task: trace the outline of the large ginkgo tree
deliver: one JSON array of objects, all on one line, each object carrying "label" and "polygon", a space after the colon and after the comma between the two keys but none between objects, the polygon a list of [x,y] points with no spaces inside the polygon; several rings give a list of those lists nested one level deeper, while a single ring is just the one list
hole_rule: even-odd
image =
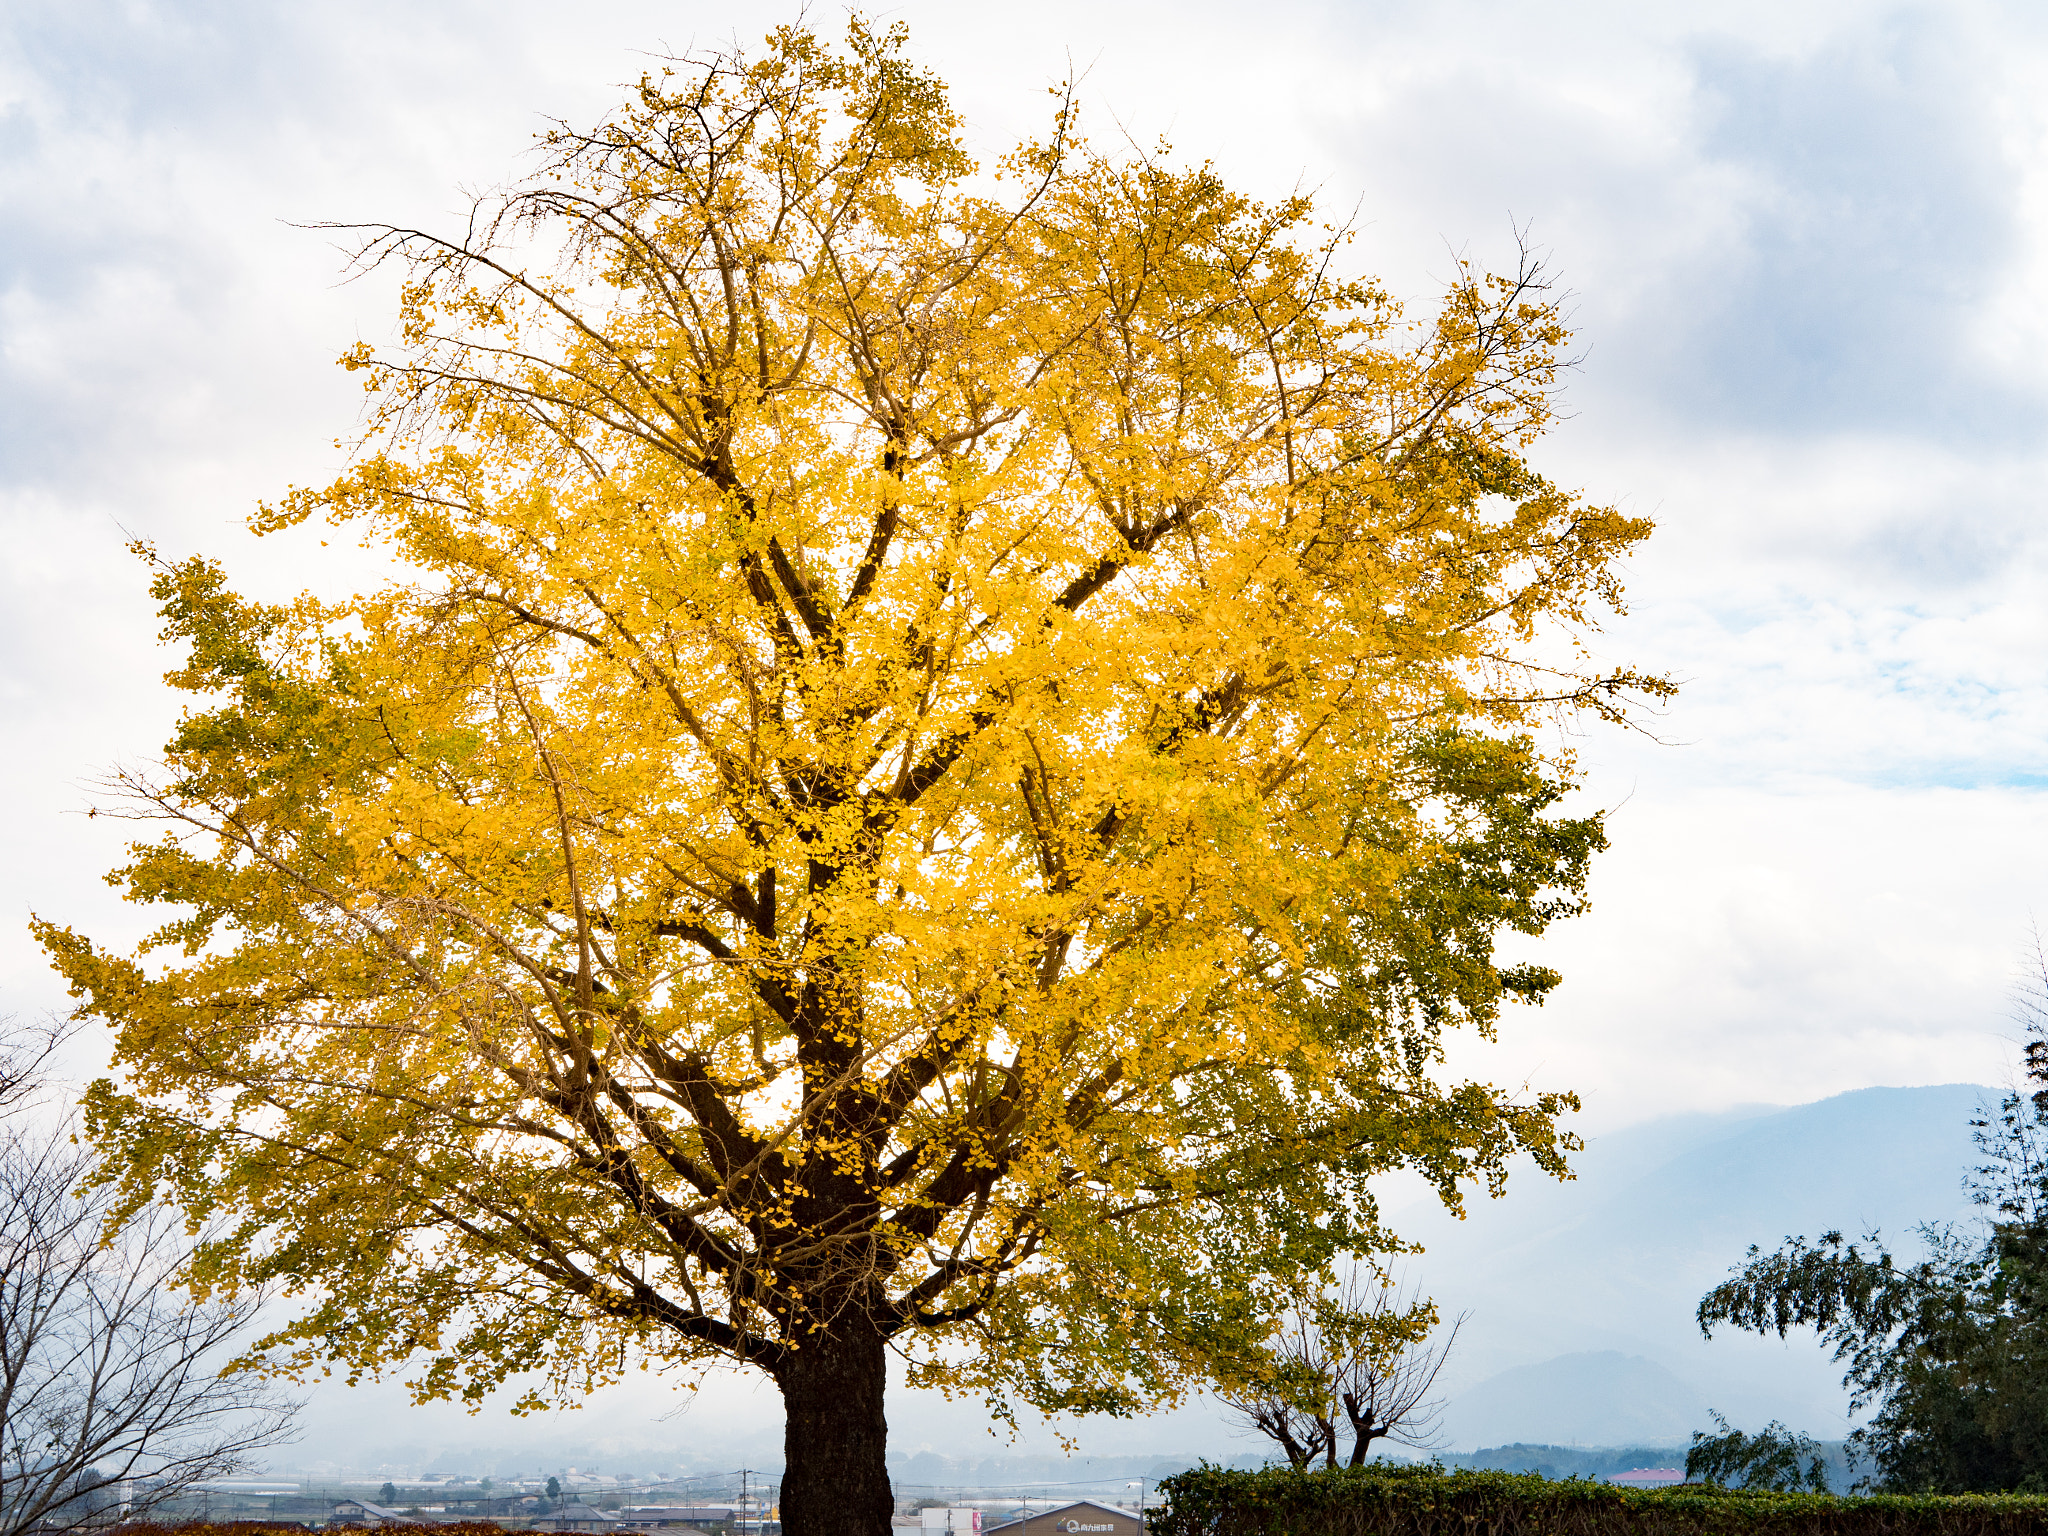
[{"label": "large ginkgo tree", "polygon": [[1566,332],[1537,272],[1460,273],[1422,319],[1341,269],[1345,243],[1301,199],[1261,205],[1202,168],[1087,146],[1062,95],[1047,139],[977,166],[939,83],[858,20],[840,44],[802,28],[649,78],[598,127],[551,132],[530,177],[451,234],[360,228],[360,258],[404,271],[398,335],[343,358],[369,388],[364,446],[343,478],[261,510],[265,532],[319,519],[387,551],[399,580],[347,602],[245,600],[210,560],[150,555],[188,709],[163,762],[102,809],[159,822],[115,879],[166,920],[132,955],[45,921],[45,944],[117,1051],[89,1111],[108,1174],[208,1222],[195,1285],[283,1284],[303,1305],[265,1348],[280,1369],[415,1370],[422,1396],[570,1398],[639,1361],[681,1371],[734,1361],[772,1376],[789,1410],[781,1515],[792,1536],[887,1529],[884,1392],[893,1350],[919,1381],[1053,1411],[1135,1411],[1255,1347],[1279,1304],[1348,1253],[1388,1252],[1367,1180],[1418,1169],[1452,1201],[1522,1152],[1561,1173],[1569,1094],[1511,1094],[1444,1071],[1445,1030],[1493,1031],[1503,1002],[1541,1000],[1556,974],[1496,959],[1496,938],[1578,911],[1601,820],[1558,807],[1573,780],[1550,728],[1663,685],[1597,660],[1590,639],[1645,524],[1556,488],[1530,465]]}]

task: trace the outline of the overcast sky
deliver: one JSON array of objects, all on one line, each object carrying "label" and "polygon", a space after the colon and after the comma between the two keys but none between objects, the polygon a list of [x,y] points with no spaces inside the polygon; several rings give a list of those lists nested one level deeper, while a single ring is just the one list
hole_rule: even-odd
[{"label": "overcast sky", "polygon": [[[1596,732],[1582,743],[1591,799],[1615,808],[1590,914],[1543,946],[1567,984],[1467,1064],[1496,1080],[1579,1087],[1592,1131],[1679,1109],[1809,1100],[1852,1087],[1998,1079],[2011,1055],[2007,999],[2035,911],[2048,921],[2048,532],[2048,43],[2031,7],[2016,5],[1518,3],[1177,5],[1054,0],[1026,5],[909,4],[872,13],[909,22],[918,54],[951,81],[977,146],[991,154],[1044,121],[1047,86],[1078,71],[1094,137],[1164,138],[1257,195],[1313,187],[1333,215],[1359,210],[1355,260],[1423,303],[1460,253],[1502,264],[1523,226],[1571,287],[1582,354],[1565,423],[1539,454],[1551,473],[1661,525],[1630,571],[1631,615],[1610,629],[1607,651],[1685,680],[1654,741]],[[114,828],[82,818],[96,774],[159,747],[174,710],[132,536],[221,557],[246,589],[346,588],[356,574],[311,539],[254,541],[241,526],[255,500],[332,472],[359,395],[331,361],[352,340],[389,335],[389,291],[338,282],[338,254],[294,220],[451,221],[463,190],[511,177],[543,116],[590,120],[659,52],[758,36],[793,6],[436,0],[338,5],[5,0],[0,15],[0,797],[0,1010],[31,1014],[63,1001],[23,930],[30,910],[108,937],[138,929],[98,879],[119,853]]]}]

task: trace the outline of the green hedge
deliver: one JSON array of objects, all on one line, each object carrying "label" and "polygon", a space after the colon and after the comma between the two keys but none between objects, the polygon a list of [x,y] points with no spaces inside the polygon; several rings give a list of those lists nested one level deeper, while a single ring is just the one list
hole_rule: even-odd
[{"label": "green hedge", "polygon": [[1150,1536],[1895,1536],[2015,1536],[2048,1532],[2048,1497],[2011,1495],[1878,1495],[1862,1497],[1728,1490],[1696,1485],[1647,1492],[1590,1480],[1549,1480],[1537,1474],[1377,1464],[1361,1468],[1300,1473],[1284,1469],[1245,1473],[1204,1465],[1160,1482],[1168,1506],[1150,1522]]}]

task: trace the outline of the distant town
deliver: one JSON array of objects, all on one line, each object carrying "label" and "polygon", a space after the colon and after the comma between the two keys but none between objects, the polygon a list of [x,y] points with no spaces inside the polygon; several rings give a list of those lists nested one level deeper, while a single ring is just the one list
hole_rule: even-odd
[{"label": "distant town", "polygon": [[[779,1469],[678,1476],[607,1473],[573,1466],[528,1476],[492,1477],[452,1472],[401,1474],[355,1469],[328,1475],[273,1474],[219,1479],[196,1485],[171,1504],[158,1506],[155,1518],[214,1522],[260,1520],[345,1529],[486,1522],[511,1530],[700,1532],[705,1536],[779,1536]],[[1145,1528],[1145,1499],[1154,1479],[1111,1476],[1037,1489],[900,1486],[894,1528],[939,1536],[977,1536],[1002,1530],[1009,1536],[1139,1536]],[[109,1483],[98,1502],[116,1516],[126,1491]]]},{"label": "distant town", "polygon": [[[220,1521],[264,1520],[340,1529],[487,1522],[509,1530],[580,1532],[669,1532],[676,1536],[780,1536],[780,1467],[674,1475],[605,1471],[573,1465],[521,1475],[484,1476],[456,1471],[402,1472],[389,1468],[296,1470],[215,1480],[196,1486],[156,1518]],[[1000,1484],[971,1480],[983,1464],[963,1464],[963,1481],[949,1484],[898,1482],[893,1529],[906,1536],[1142,1536],[1157,1480],[1179,1468],[1160,1458],[1110,1458],[1091,1464],[1098,1476]],[[1538,1471],[1553,1477],[1587,1477],[1639,1488],[1666,1487],[1683,1479],[1683,1453],[1668,1445],[1597,1447],[1518,1444],[1438,1457],[1445,1465],[1487,1470]],[[112,1509],[117,1491],[110,1484],[102,1501]],[[1235,1458],[1248,1467],[1262,1458]]]}]

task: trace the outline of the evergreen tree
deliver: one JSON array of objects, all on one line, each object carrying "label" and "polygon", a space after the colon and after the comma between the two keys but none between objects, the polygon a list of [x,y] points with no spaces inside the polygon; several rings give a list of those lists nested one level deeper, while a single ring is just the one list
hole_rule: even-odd
[{"label": "evergreen tree", "polygon": [[1820,1447],[1811,1437],[1793,1433],[1775,1420],[1754,1437],[1732,1427],[1718,1411],[1712,1415],[1721,1432],[1717,1435],[1695,1432],[1687,1455],[1685,1469],[1688,1480],[1734,1487],[1788,1492],[1807,1491],[1822,1493],[1828,1491],[1825,1463]]},{"label": "evergreen tree", "polygon": [[1876,1404],[1876,1417],[1851,1438],[1851,1448],[1868,1456],[1883,1487],[1916,1492],[2048,1491],[2048,1158],[2048,958],[2037,947],[2032,985],[2019,1004],[2026,1035],[2025,1085],[1973,1124],[1981,1159],[1966,1184],[1987,1215],[1980,1227],[1921,1226],[1926,1257],[1903,1265],[1873,1232],[1859,1245],[1829,1231],[1815,1243],[1791,1237],[1773,1254],[1753,1248],[1729,1279],[1703,1297],[1697,1316],[1704,1334],[1723,1324],[1784,1337],[1793,1327],[1813,1326],[1845,1367],[1854,1412]]}]

